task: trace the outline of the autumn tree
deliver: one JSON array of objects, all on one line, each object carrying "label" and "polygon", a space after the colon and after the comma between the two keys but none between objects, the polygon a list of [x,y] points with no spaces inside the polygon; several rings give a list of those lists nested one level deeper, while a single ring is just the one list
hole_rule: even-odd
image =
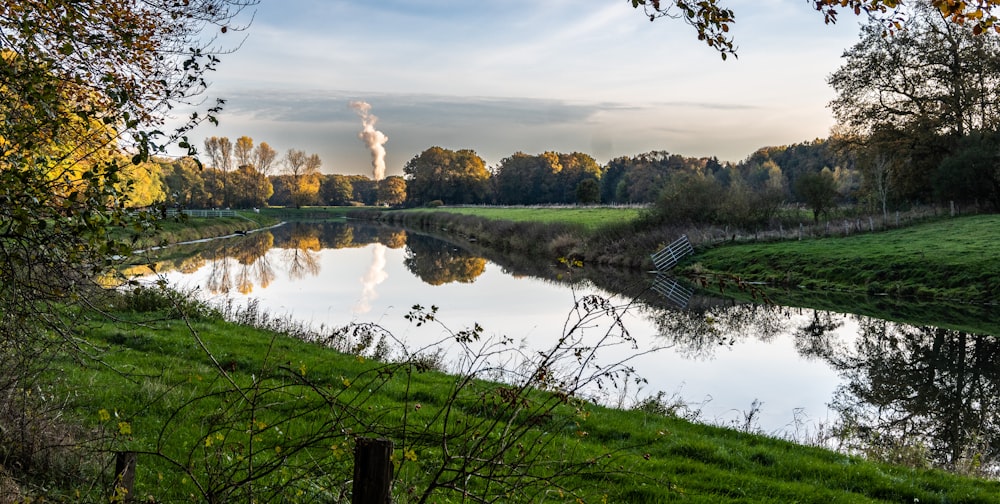
[{"label": "autumn tree", "polygon": [[222,190],[222,197],[220,205],[227,208],[231,205],[230,198],[230,190],[229,177],[233,164],[233,145],[228,137],[216,137],[214,136],[204,139],[204,150],[212,167],[217,173],[213,174],[220,183]]},{"label": "autumn tree", "polygon": [[349,177],[345,175],[335,174],[323,176],[321,180],[320,193],[320,200],[322,205],[343,206],[350,205],[353,200],[353,186]]},{"label": "autumn tree", "polygon": [[210,196],[207,192],[201,170],[195,161],[189,157],[183,157],[175,160],[165,160],[160,162],[161,177],[165,186],[167,201],[172,204],[188,208],[203,208],[210,205]]},{"label": "autumn tree", "polygon": [[236,208],[257,208],[265,206],[274,191],[270,180],[254,168],[253,164],[244,164],[231,174],[230,181],[232,206]]},{"label": "autumn tree", "polygon": [[294,205],[298,208],[304,205],[315,204],[320,188],[320,170],[322,163],[317,153],[308,155],[303,151],[289,148],[283,160],[285,173],[291,177],[291,198]]},{"label": "autumn tree", "polygon": [[400,176],[389,176],[377,182],[377,202],[384,205],[395,206],[403,204],[406,199],[406,182],[404,178]]},{"label": "autumn tree", "polygon": [[126,206],[130,208],[140,208],[149,207],[155,204],[164,202],[166,198],[165,186],[161,177],[161,167],[155,161],[151,160],[136,164],[122,163],[124,167],[123,172],[124,177],[122,190],[127,198]]},{"label": "autumn tree", "polygon": [[488,183],[490,175],[486,168],[485,161],[472,150],[453,151],[439,147],[431,147],[413,158],[404,166],[404,173],[407,179],[407,204],[418,205],[439,199],[447,204],[457,204],[480,203],[486,201],[489,191]]},{"label": "autumn tree", "polygon": [[534,155],[519,152],[502,160],[493,177],[497,201],[503,204],[567,204],[577,202],[577,186],[586,179],[600,180],[603,170],[592,157],[586,154],[575,152],[570,154],[551,152]]},{"label": "autumn tree", "polygon": [[270,176],[277,158],[277,153],[267,142],[260,142],[253,150],[250,158],[250,162],[256,169],[260,173],[265,176]]},{"label": "autumn tree", "polygon": [[[989,31],[1000,33],[1000,20],[995,12],[1000,10],[1000,0],[977,0],[973,2],[963,0],[807,0],[822,15],[826,24],[835,23],[843,10],[858,15],[865,14],[881,27],[882,32],[887,34],[901,31],[910,9],[926,1],[935,9],[946,22],[966,30],[970,34],[979,35]],[[723,59],[736,54],[736,47],[729,33],[735,21],[735,12],[721,5],[721,0],[630,0],[633,8],[641,8],[651,21],[660,18],[681,19],[695,29],[698,39],[719,52]]]},{"label": "autumn tree", "polygon": [[59,457],[59,450],[48,452],[57,441],[40,439],[50,424],[39,421],[51,406],[24,392],[44,389],[45,367],[55,355],[85,358],[92,348],[81,345],[65,315],[97,298],[101,282],[114,269],[116,258],[130,256],[128,233],[111,233],[111,228],[141,230],[152,222],[125,210],[133,205],[135,183],[128,180],[130,164],[139,165],[173,144],[189,150],[185,135],[202,120],[214,120],[215,103],[171,129],[165,127],[166,112],[206,90],[206,73],[214,69],[218,59],[209,48],[219,43],[202,28],[233,29],[234,16],[252,1],[208,0],[197,2],[107,2],[68,0],[25,0],[0,3],[0,314],[0,395],[0,459],[4,460],[4,480],[38,476],[42,469],[34,447],[44,446],[48,457]]},{"label": "autumn tree", "polygon": [[233,154],[235,165],[237,169],[243,166],[254,165],[252,157],[254,147],[252,138],[244,135],[245,136],[238,137],[233,147]]}]

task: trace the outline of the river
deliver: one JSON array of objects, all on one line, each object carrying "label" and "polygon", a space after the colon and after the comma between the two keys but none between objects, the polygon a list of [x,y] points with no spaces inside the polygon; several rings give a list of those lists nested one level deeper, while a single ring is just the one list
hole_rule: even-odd
[{"label": "river", "polygon": [[[460,245],[393,228],[346,222],[291,223],[266,231],[200,244],[183,258],[158,265],[159,274],[172,285],[217,304],[257,309],[325,335],[356,324],[374,323],[394,338],[385,359],[440,343],[444,366],[457,366],[464,348],[451,335],[481,325],[480,345],[510,337],[512,350],[529,353],[552,347],[579,319],[581,300],[606,299],[615,316],[603,312],[584,319],[578,332],[593,337],[624,328],[629,339],[605,343],[596,363],[606,367],[621,363],[635,371],[632,377],[583,391],[594,400],[620,408],[654,404],[686,418],[910,464],[926,463],[953,470],[997,476],[1000,427],[997,422],[1000,399],[1000,345],[993,336],[920,325],[910,325],[846,313],[737,302],[694,290],[673,301],[652,290],[653,275],[594,270],[570,264],[499,265]],[[433,323],[417,325],[410,317],[416,304],[426,313],[436,306]]]}]

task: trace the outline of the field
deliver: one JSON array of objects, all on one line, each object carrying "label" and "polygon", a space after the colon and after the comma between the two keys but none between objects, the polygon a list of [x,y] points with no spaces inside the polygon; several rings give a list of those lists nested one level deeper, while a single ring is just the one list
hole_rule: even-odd
[{"label": "field", "polygon": [[[858,458],[749,433],[693,424],[675,416],[677,411],[669,401],[651,401],[632,411],[614,410],[533,390],[511,395],[511,387],[436,373],[432,362],[416,365],[390,364],[310,343],[276,332],[221,321],[215,312],[175,299],[171,304],[148,292],[109,305],[119,321],[88,324],[86,343],[101,355],[100,364],[82,365],[68,354],[60,363],[49,395],[68,398],[69,413],[104,435],[101,450],[138,452],[136,498],[160,502],[223,500],[305,502],[340,502],[351,478],[354,436],[388,436],[396,442],[396,502],[411,502],[422,491],[432,489],[432,501],[460,501],[462,487],[476,492],[501,491],[521,480],[524,485],[515,495],[528,502],[688,502],[699,503],[756,502],[926,502],[985,503],[1000,500],[1000,483],[868,462]],[[448,475],[495,456],[501,465],[476,469],[476,475],[455,488],[433,486]],[[272,320],[264,324],[298,333],[293,326]],[[65,488],[64,497],[90,491],[94,488]],[[60,500],[52,485],[48,500]],[[267,317],[248,316],[259,325]],[[480,477],[497,478],[490,487]],[[178,318],[177,306],[190,317]]]},{"label": "field", "polygon": [[406,212],[423,212],[432,211],[457,213],[495,220],[505,220],[517,222],[558,223],[579,226],[591,232],[611,224],[618,224],[636,219],[640,215],[641,209],[628,207],[478,207],[442,207],[431,210],[427,209],[413,209]]},{"label": "field", "polygon": [[847,291],[905,297],[972,302],[991,302],[1000,296],[1000,241],[1000,216],[986,215],[944,219],[879,233],[854,235],[849,237],[720,246],[699,252],[691,261],[696,264],[693,269],[736,274],[745,280],[767,282],[784,286]]}]

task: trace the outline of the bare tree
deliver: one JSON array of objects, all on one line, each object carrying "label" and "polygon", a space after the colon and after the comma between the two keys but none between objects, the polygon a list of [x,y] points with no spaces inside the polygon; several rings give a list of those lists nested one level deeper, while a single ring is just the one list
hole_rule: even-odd
[{"label": "bare tree", "polygon": [[257,170],[260,173],[265,176],[269,176],[277,157],[277,153],[270,145],[265,142],[260,142],[253,150],[251,157],[251,162]]}]

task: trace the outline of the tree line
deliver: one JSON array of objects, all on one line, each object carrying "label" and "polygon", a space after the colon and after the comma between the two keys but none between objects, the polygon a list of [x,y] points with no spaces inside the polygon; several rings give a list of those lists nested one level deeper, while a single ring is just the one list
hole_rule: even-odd
[{"label": "tree line", "polygon": [[134,169],[134,186],[144,188],[142,193],[133,193],[129,203],[137,208],[161,203],[189,208],[257,208],[269,206],[354,205],[398,205],[404,202],[406,185],[401,176],[392,176],[376,181],[362,175],[322,174],[322,161],[318,154],[310,154],[298,149],[290,149],[281,156],[266,142],[255,144],[251,137],[241,136],[234,142],[227,137],[214,137],[205,138],[203,162],[189,156],[178,158],[155,157]]}]

